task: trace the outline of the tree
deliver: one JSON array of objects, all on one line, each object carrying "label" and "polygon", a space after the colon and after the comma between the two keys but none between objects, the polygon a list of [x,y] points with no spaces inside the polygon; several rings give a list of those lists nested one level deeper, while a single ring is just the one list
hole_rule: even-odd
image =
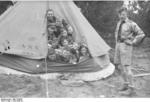
[{"label": "tree", "polygon": [[1,14],[11,5],[12,5],[14,4],[10,1],[0,1],[0,14]]}]

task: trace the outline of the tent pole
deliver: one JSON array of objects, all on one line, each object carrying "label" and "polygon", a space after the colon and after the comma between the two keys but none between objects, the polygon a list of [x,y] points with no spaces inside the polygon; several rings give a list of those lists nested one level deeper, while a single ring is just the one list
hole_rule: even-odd
[{"label": "tent pole", "polygon": [[[49,98],[49,88],[48,88],[48,68],[47,68],[47,59],[46,59],[47,57],[45,59],[45,68],[46,68],[46,79],[45,79],[45,84],[47,84],[45,85],[46,86],[46,97]],[[47,8],[46,8],[46,13],[49,8],[49,0],[47,0]],[[47,22],[46,22],[46,33],[47,33]],[[46,20],[47,21],[47,20]],[[47,41],[48,42],[48,41]]]},{"label": "tent pole", "polygon": [[45,78],[46,86],[46,97],[49,98],[49,94],[48,81],[48,73],[47,68],[48,70],[47,65],[47,59],[45,57],[45,62],[46,74],[46,80]]},{"label": "tent pole", "polygon": [[47,11],[49,8],[49,2],[50,4],[49,0],[47,0]]}]

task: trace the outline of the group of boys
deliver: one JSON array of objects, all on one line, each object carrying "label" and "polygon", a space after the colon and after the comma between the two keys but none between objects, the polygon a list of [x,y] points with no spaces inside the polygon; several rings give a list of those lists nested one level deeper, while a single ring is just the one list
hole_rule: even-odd
[{"label": "group of boys", "polygon": [[74,41],[73,34],[73,29],[71,25],[67,22],[66,21],[65,19],[60,19],[62,20],[58,19],[55,15],[54,17],[54,11],[51,9],[47,11],[47,24],[48,40],[48,47],[49,49],[48,54],[48,58],[50,61],[61,62],[75,64],[79,61],[79,50],[80,44],[79,44]]}]

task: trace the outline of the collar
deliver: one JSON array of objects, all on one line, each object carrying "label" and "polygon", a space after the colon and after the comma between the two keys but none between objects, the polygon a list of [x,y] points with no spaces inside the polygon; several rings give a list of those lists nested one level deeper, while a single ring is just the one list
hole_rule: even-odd
[{"label": "collar", "polygon": [[[127,17],[124,21],[125,21],[125,23],[129,21],[129,19]],[[120,20],[119,22],[121,23],[122,21]]]}]

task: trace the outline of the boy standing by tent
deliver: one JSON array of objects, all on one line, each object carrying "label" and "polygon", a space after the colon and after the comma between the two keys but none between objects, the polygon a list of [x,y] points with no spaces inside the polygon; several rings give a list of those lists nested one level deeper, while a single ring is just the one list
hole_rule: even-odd
[{"label": "boy standing by tent", "polygon": [[121,74],[124,80],[124,83],[123,86],[118,90],[123,91],[129,90],[131,91],[127,91],[131,93],[133,90],[133,82],[131,67],[132,59],[132,55],[133,45],[137,45],[143,39],[145,35],[144,33],[136,23],[128,19],[128,12],[126,7],[121,7],[118,11],[119,18],[120,20],[117,25],[115,33],[116,44],[115,53],[114,63],[115,63],[117,68],[119,64],[121,66],[120,68]]}]

